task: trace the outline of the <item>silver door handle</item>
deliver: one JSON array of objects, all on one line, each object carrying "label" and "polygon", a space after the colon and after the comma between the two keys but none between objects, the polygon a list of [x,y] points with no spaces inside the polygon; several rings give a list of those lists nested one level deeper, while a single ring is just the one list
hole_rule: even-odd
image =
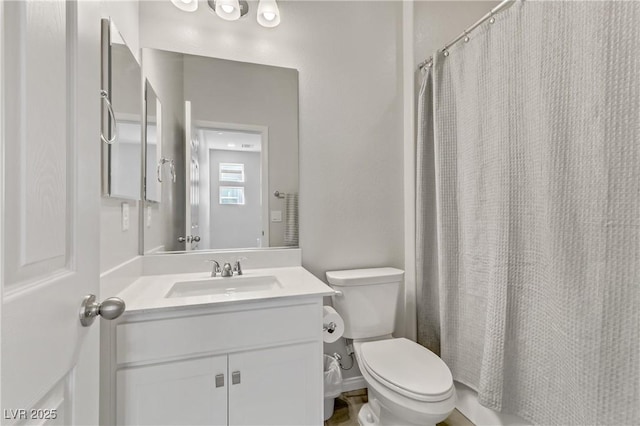
[{"label": "silver door handle", "polygon": [[85,296],[85,297],[81,305],[79,315],[82,326],[87,327],[91,325],[97,316],[100,316],[108,320],[112,320],[117,318],[122,315],[126,308],[125,302],[121,299],[116,297],[113,297],[106,299],[101,303],[96,301],[96,296],[92,294]]}]

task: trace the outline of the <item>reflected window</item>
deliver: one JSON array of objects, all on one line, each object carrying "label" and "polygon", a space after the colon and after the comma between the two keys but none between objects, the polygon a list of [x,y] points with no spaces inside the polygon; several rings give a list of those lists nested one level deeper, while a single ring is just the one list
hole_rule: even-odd
[{"label": "reflected window", "polygon": [[219,180],[225,182],[245,182],[244,169],[244,164],[238,163],[220,163],[219,168]]},{"label": "reflected window", "polygon": [[244,187],[239,187],[219,186],[219,204],[224,205],[245,205]]}]

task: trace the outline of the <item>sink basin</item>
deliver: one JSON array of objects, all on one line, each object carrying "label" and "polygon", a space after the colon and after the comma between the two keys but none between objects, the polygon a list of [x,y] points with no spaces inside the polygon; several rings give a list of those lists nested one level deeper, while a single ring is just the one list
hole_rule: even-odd
[{"label": "sink basin", "polygon": [[283,287],[275,276],[258,276],[252,277],[236,276],[234,277],[221,277],[199,280],[176,282],[171,288],[165,297],[170,298],[210,295],[222,295],[231,296],[238,293],[271,291]]}]

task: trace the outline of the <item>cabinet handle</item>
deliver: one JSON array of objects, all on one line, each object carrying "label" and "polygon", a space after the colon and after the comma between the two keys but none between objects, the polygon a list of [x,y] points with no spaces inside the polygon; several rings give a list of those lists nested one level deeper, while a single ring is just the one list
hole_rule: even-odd
[{"label": "cabinet handle", "polygon": [[240,371],[234,371],[236,372],[232,372],[232,383],[233,385],[240,384],[241,382],[241,375]]},{"label": "cabinet handle", "polygon": [[215,376],[215,384],[216,388],[223,387],[224,385],[224,374],[219,374]]}]

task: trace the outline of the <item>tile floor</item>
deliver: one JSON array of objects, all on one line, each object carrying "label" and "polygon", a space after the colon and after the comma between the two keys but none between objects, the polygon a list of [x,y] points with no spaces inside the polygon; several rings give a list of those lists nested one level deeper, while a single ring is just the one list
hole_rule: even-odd
[{"label": "tile floor", "polygon": [[[367,402],[367,389],[363,389],[344,393],[335,400],[334,414],[329,420],[325,422],[325,426],[358,426],[357,416],[361,406]],[[473,426],[475,425],[456,409],[446,420],[436,426]]]}]

